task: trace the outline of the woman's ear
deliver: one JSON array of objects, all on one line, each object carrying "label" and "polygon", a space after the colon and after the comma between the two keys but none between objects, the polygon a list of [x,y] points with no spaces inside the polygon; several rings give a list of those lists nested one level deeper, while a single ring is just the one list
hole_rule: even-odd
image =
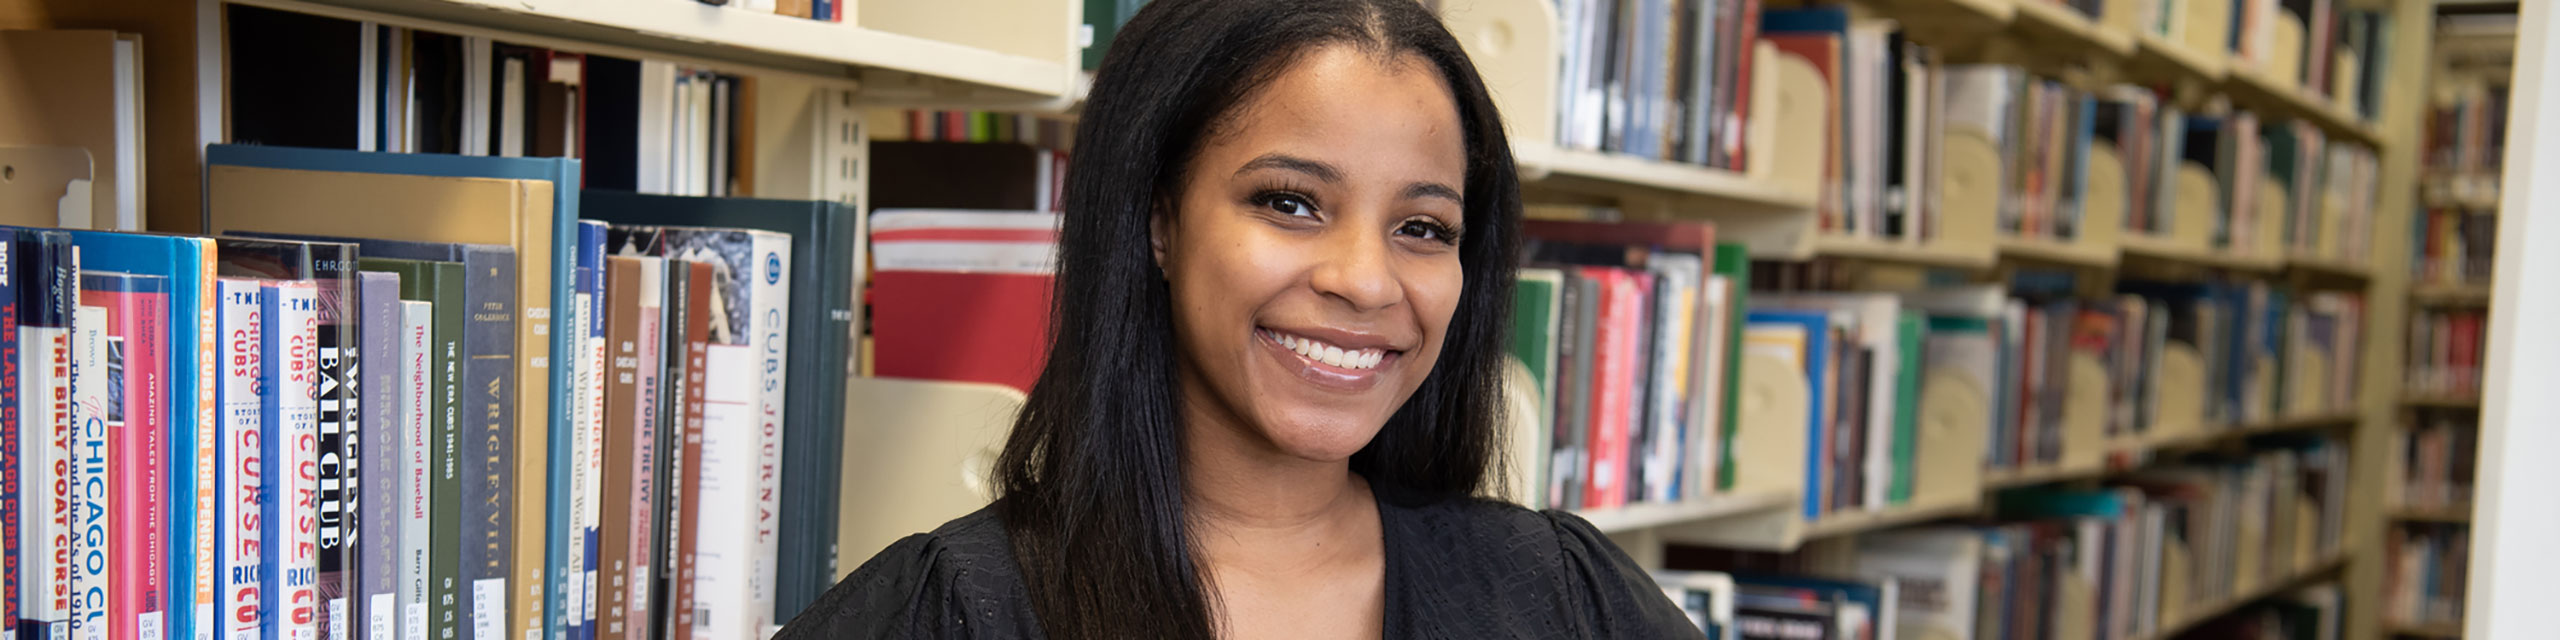
[{"label": "woman's ear", "polygon": [[1172,219],[1173,213],[1168,203],[1159,200],[1151,210],[1149,225],[1149,243],[1155,266],[1162,273],[1167,255],[1173,224]]}]

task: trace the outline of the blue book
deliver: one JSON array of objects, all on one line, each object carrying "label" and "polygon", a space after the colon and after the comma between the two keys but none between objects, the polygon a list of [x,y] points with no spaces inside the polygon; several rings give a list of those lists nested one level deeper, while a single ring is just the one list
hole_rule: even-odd
[{"label": "blue book", "polygon": [[[516,158],[423,154],[399,154],[241,145],[207,145],[205,165],[432,176],[543,180],[554,183],[552,274],[572,274],[582,172],[579,160],[559,158]],[[569,411],[553,410],[549,419],[549,477],[546,483],[546,531],[566,531],[570,522],[567,496],[572,467]],[[544,574],[552,580],[553,605],[545,610],[544,638],[556,638],[567,625],[570,577],[563,572],[567,564],[565,538],[549,535],[543,557]],[[568,405],[571,366],[550,366],[546,383],[555,409]],[[576,335],[569,331],[553,331],[547,363],[567,363],[575,360]],[[561,315],[574,306],[573,281],[555,276],[548,297],[550,310]],[[528,300],[540,292],[519,292]],[[530,584],[517,589],[540,589]]]},{"label": "blue book", "polygon": [[[84,267],[104,271],[164,277],[169,286],[168,313],[161,326],[173,328],[165,338],[172,380],[194,382],[168,385],[169,410],[165,414],[168,474],[166,563],[175,569],[166,578],[164,618],[170,638],[193,638],[196,628],[213,628],[213,600],[196,601],[199,584],[214,584],[213,558],[197,558],[198,547],[212,548],[212,542],[193,543],[198,536],[213,537],[214,529],[197,527],[199,514],[210,523],[215,506],[212,492],[197,493],[215,482],[213,460],[217,436],[215,394],[218,336],[214,323],[213,284],[205,268],[211,243],[198,238],[76,230],[68,230],[73,245],[80,248]],[[211,594],[217,589],[207,586],[202,593]],[[16,496],[14,483],[7,490]]]},{"label": "blue book", "polygon": [[[600,221],[581,220],[577,221],[576,267],[576,295],[586,303],[578,330],[584,333],[583,345],[587,355],[578,362],[578,377],[584,384],[581,391],[587,399],[588,429],[602,429],[601,400],[603,391],[605,324],[603,316],[606,308],[603,259],[607,225]],[[595,640],[597,615],[596,582],[600,559],[600,500],[610,498],[601,494],[602,449],[598,447],[589,449],[587,463],[581,466],[580,473],[589,473],[583,529],[584,557],[582,587],[587,606],[582,609],[576,636],[579,640]],[[600,430],[583,442],[601,443]]]},{"label": "blue book", "polygon": [[1806,478],[1802,493],[1803,516],[1808,520],[1817,519],[1822,512],[1823,459],[1827,450],[1825,440],[1827,407],[1825,382],[1829,376],[1827,364],[1833,357],[1830,343],[1831,323],[1828,315],[1820,312],[1801,311],[1753,310],[1747,313],[1747,324],[1756,325],[1772,324],[1802,326],[1807,333],[1806,352],[1803,358],[1808,387],[1808,405],[1807,446],[1805,452]]}]

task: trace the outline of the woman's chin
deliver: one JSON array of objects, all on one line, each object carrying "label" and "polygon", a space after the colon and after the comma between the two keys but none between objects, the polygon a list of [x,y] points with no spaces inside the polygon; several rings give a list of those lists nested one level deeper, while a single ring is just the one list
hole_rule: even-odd
[{"label": "woman's chin", "polygon": [[1376,435],[1387,416],[1362,413],[1356,415],[1339,411],[1310,410],[1278,416],[1262,421],[1264,436],[1279,451],[1290,456],[1311,461],[1328,462],[1345,461],[1367,445]]}]

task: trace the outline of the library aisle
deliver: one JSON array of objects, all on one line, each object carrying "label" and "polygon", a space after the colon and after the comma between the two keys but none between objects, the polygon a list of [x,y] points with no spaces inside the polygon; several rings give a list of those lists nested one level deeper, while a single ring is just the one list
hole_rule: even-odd
[{"label": "library aisle", "polygon": [[[2560,401],[2529,389],[2560,356],[2560,338],[2524,330],[2527,310],[2559,309],[2560,264],[2518,249],[2560,240],[2513,215],[2551,198],[2531,168],[2552,164],[2552,6],[2476,0],[1423,0],[1465,47],[1504,116],[1528,204],[1509,337],[1501,500],[1577,515],[1621,547],[1711,639],[2539,638],[2560,518],[2526,488],[2554,485]],[[0,415],[0,518],[9,627],[29,637],[767,639],[880,549],[986,506],[998,453],[1041,368],[1080,109],[1116,31],[1149,0],[0,0]]]}]

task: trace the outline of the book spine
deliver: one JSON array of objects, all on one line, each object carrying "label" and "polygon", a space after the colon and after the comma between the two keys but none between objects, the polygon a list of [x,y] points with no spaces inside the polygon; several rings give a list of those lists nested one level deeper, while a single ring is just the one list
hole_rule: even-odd
[{"label": "book spine", "polygon": [[[783,530],[792,534],[784,536],[778,555],[781,573],[777,620],[790,620],[831,587],[838,576],[834,545],[837,538],[842,429],[846,414],[841,392],[855,360],[852,345],[853,321],[858,311],[852,274],[862,236],[850,208],[833,204],[813,204],[811,216],[819,225],[812,238],[794,238],[795,258],[793,274],[802,291],[817,292],[796,304],[790,327],[801,340],[790,362],[792,418],[784,436]],[[1052,176],[1064,176],[1063,153],[1043,152],[1060,165]]]},{"label": "book spine", "polygon": [[34,486],[37,493],[21,502],[20,574],[24,579],[18,633],[31,640],[51,640],[70,637],[70,592],[71,414],[71,325],[77,304],[77,266],[68,247],[47,238],[19,244],[21,263],[32,278],[24,288],[20,334],[21,425],[36,425],[20,431],[22,467],[36,472],[21,477],[22,486]]},{"label": "book spine", "polygon": [[567,330],[573,335],[573,388],[569,390],[573,421],[571,442],[573,465],[570,470],[570,527],[561,533],[567,537],[570,587],[567,634],[571,640],[593,640],[594,583],[596,579],[599,475],[592,472],[599,467],[601,389],[601,337],[594,329],[599,321],[601,246],[589,247],[586,224],[578,226],[573,244],[576,263],[573,287],[575,303]]},{"label": "book spine", "polygon": [[0,376],[0,636],[14,640],[17,636],[22,580],[21,533],[21,444],[22,418],[31,415],[21,408],[21,345],[20,316],[29,307],[21,299],[21,294],[33,288],[21,286],[28,274],[16,260],[20,255],[14,231],[0,230],[0,369],[6,369]]},{"label": "book spine", "polygon": [[718,639],[754,637],[754,594],[748,582],[759,564],[751,557],[757,548],[756,418],[756,349],[746,344],[710,344],[706,359],[699,463],[700,482],[694,502],[697,533],[694,563],[694,637]]},{"label": "book spine", "polygon": [[637,258],[618,256],[606,259],[605,312],[607,359],[604,387],[604,426],[599,495],[614,497],[602,501],[600,543],[598,635],[605,638],[618,638],[628,634],[627,608],[622,605],[629,593],[630,569],[627,559],[633,540],[628,526],[633,500],[630,467],[634,451],[637,384],[638,296],[640,263]]},{"label": "book spine", "polygon": [[678,400],[670,406],[677,413],[668,462],[668,564],[662,620],[664,630],[658,637],[667,640],[692,640],[697,621],[696,592],[702,469],[701,465],[710,334],[710,313],[713,290],[713,271],[708,263],[684,261],[675,263],[683,268],[680,326],[671,345],[682,345],[669,371],[680,372],[680,383],[674,386]]},{"label": "book spine", "polygon": [[511,572],[508,537],[514,534],[511,475],[515,466],[510,445],[514,440],[515,331],[514,268],[512,255],[491,251],[472,250],[465,253],[463,293],[466,312],[463,325],[462,401],[459,498],[464,529],[459,574],[468,598],[465,613],[468,623],[464,637],[476,640],[504,640],[510,620],[508,578]]},{"label": "book spine", "polygon": [[627,552],[629,592],[622,604],[628,625],[620,640],[651,640],[655,571],[660,530],[659,507],[665,502],[657,472],[661,466],[663,405],[665,325],[664,321],[666,266],[662,259],[644,259],[639,290],[639,328],[636,348],[638,393],[633,399],[637,420],[631,438],[631,510],[628,530],[633,539]]},{"label": "book spine", "polygon": [[349,632],[350,603],[347,597],[350,546],[355,532],[352,485],[358,452],[351,448],[354,421],[358,418],[349,376],[360,330],[355,316],[354,263],[353,251],[341,250],[326,255],[314,246],[313,265],[317,281],[317,303],[315,391],[317,445],[315,461],[317,496],[315,629],[324,640],[347,640]]},{"label": "book spine", "polygon": [[[109,413],[110,378],[117,374],[108,361],[107,311],[101,306],[81,305],[74,313],[71,366],[73,432],[70,451],[71,535],[67,547],[70,554],[70,628],[75,640],[109,640],[114,623],[116,602],[108,581],[115,547],[112,538],[116,507],[109,468],[115,438],[110,431],[121,431],[120,412]],[[84,295],[85,302],[102,296]]]},{"label": "book spine", "polygon": [[214,243],[208,239],[186,239],[178,268],[193,277],[181,279],[180,285],[194,293],[171,318],[173,323],[193,327],[195,342],[172,349],[192,349],[194,395],[192,424],[171,434],[191,438],[171,451],[170,467],[173,482],[183,479],[190,485],[172,496],[191,500],[192,509],[185,521],[191,523],[190,555],[176,563],[191,572],[191,583],[176,590],[189,597],[185,610],[171,609],[170,616],[186,618],[188,628],[175,635],[194,640],[212,640],[219,635],[216,611],[221,592],[220,551],[221,525],[217,483],[222,437],[220,392],[223,344]]},{"label": "book spine", "polygon": [[124,524],[113,529],[114,564],[112,636],[120,640],[161,640],[166,637],[168,515],[166,458],[159,454],[167,450],[166,388],[168,298],[161,278],[145,280],[151,286],[110,299],[111,373],[120,351],[123,427],[113,448],[115,521]]},{"label": "book spine", "polygon": [[463,547],[460,461],[462,374],[467,307],[459,265],[445,263],[432,265],[432,289],[426,295],[434,302],[429,357],[430,488],[430,583],[429,608],[430,640],[455,640],[461,637],[465,623],[460,581]]},{"label": "book spine", "polygon": [[359,275],[358,309],[362,343],[356,354],[355,371],[350,377],[356,386],[359,418],[356,432],[361,449],[357,509],[360,533],[353,599],[360,603],[357,637],[361,640],[396,640],[402,637],[399,624],[399,571],[404,532],[401,523],[404,429],[400,359],[403,334],[398,274],[366,270]]},{"label": "book spine", "polygon": [[224,640],[258,640],[266,616],[260,600],[266,572],[263,552],[265,511],[260,497],[266,490],[263,450],[267,435],[262,417],[264,402],[259,386],[264,354],[264,293],[257,281],[238,279],[218,280],[217,303],[223,348],[221,397],[223,435],[218,446],[220,543],[218,548],[223,584],[221,628]]},{"label": "book spine", "polygon": [[433,534],[432,467],[433,436],[432,393],[434,307],[431,301],[404,300],[401,304],[399,364],[400,428],[398,439],[403,445],[400,461],[399,521],[401,526],[398,595],[401,640],[429,640]]},{"label": "book spine", "polygon": [[319,509],[317,504],[318,404],[318,286],[310,281],[283,281],[264,284],[264,315],[267,338],[262,343],[260,387],[264,401],[261,419],[270,429],[270,437],[262,442],[262,474],[276,482],[260,495],[264,514],[265,562],[271,573],[261,593],[261,605],[271,616],[261,630],[264,640],[318,640],[317,543]]},{"label": "book spine", "polygon": [[748,578],[753,608],[749,637],[762,638],[777,624],[779,542],[781,535],[781,450],[787,407],[789,336],[787,319],[791,317],[791,272],[784,267],[793,261],[789,236],[783,233],[753,233],[753,261],[750,339],[756,348],[757,386],[755,434],[756,476],[753,551],[754,572]]}]

